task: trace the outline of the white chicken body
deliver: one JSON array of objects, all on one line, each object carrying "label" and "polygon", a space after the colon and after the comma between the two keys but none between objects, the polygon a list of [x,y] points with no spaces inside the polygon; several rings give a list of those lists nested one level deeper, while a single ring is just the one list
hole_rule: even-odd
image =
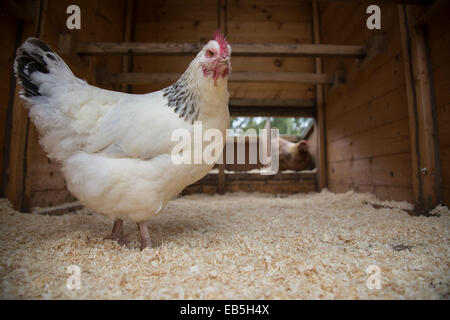
[{"label": "white chicken body", "polygon": [[[30,117],[40,133],[40,142],[49,157],[62,163],[62,170],[69,190],[87,207],[112,218],[141,222],[160,212],[165,205],[184,188],[204,176],[215,164],[177,164],[172,159],[172,149],[179,141],[172,141],[171,136],[175,129],[184,129],[194,135],[194,121],[201,121],[202,129],[219,129],[224,140],[229,123],[227,79],[229,68],[223,77],[207,78],[210,71],[202,62],[205,49],[200,52],[177,83],[168,88],[148,94],[136,95],[110,91],[94,87],[75,77],[63,61],[38,39],[26,41],[21,48],[22,60],[16,60],[15,69],[25,91],[23,96],[30,108]],[[27,68],[41,68],[34,65],[36,58],[49,72],[27,72]],[[220,45],[211,41],[206,45],[220,52]],[[223,140],[211,142],[222,144]],[[229,67],[229,55],[226,62]]]},{"label": "white chicken body", "polygon": [[[63,171],[69,190],[83,203],[97,212],[108,216],[137,222],[146,220],[159,212],[167,203],[183,189],[201,178],[212,168],[213,164],[177,164],[173,161],[171,153],[178,140],[171,141],[171,135],[174,130],[184,128],[194,137],[194,127],[192,123],[184,121],[171,109],[167,107],[167,99],[163,97],[162,90],[148,95],[136,96],[129,95],[110,106],[98,124],[98,130],[88,137],[85,151],[77,151],[63,161]],[[204,106],[215,110],[215,118],[207,117],[200,111],[198,120],[201,120],[203,130],[214,128],[219,129],[225,138],[225,131],[229,123],[228,103],[228,94],[225,89],[225,97],[205,97],[210,103]]]}]

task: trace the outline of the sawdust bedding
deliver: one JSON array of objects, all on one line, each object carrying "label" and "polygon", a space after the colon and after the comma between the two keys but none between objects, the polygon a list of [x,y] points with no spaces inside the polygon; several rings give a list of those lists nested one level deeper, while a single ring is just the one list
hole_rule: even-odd
[{"label": "sawdust bedding", "polygon": [[[112,228],[112,221],[85,209],[59,216],[19,213],[12,210],[6,200],[0,200],[0,298],[39,299],[316,299],[449,299],[449,209],[441,206],[435,209],[436,217],[411,217],[403,209],[411,209],[408,203],[377,200],[373,195],[356,193],[334,194],[325,190],[321,193],[301,194],[281,197],[258,194],[195,195],[181,197],[171,202],[164,213],[152,219],[148,226],[156,248],[139,251],[135,224],[125,223],[125,235],[132,241],[131,248],[124,248],[110,240],[101,240]],[[371,264],[379,267],[381,289],[369,289],[366,284],[369,276],[366,270]],[[72,264],[80,268],[80,289],[67,289],[68,269]],[[375,209],[369,202],[392,207]]]}]

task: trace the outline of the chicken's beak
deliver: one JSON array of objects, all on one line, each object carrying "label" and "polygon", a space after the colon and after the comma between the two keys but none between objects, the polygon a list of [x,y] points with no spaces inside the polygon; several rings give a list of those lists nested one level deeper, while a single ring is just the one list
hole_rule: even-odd
[{"label": "chicken's beak", "polygon": [[226,58],[222,58],[220,61],[220,63],[224,65],[229,66],[230,60],[230,58],[228,57],[224,57]]}]

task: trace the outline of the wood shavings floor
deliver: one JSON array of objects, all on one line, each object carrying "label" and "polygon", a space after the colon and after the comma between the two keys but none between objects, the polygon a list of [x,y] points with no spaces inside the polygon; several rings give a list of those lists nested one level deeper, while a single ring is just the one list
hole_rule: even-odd
[{"label": "wood shavings floor", "polygon": [[[13,211],[6,200],[0,200],[0,298],[65,299],[105,299],[297,299],[449,299],[449,210],[445,207],[437,207],[438,217],[412,217],[400,209],[376,209],[366,202],[408,209],[407,203],[377,201],[373,195],[356,193],[334,194],[324,190],[321,194],[301,194],[284,197],[256,194],[228,194],[224,196],[193,195],[179,198],[170,203],[164,213],[154,218],[149,224],[149,229],[157,248],[138,251],[136,226],[128,222],[125,226],[125,234],[133,241],[131,249],[123,248],[112,241],[101,240],[112,228],[112,221],[85,209],[60,216],[45,216],[34,214],[23,214]],[[79,266],[81,271],[81,289],[68,290],[66,286],[68,277],[67,268],[72,265]],[[381,289],[368,290],[366,270],[371,264],[380,268]]]}]

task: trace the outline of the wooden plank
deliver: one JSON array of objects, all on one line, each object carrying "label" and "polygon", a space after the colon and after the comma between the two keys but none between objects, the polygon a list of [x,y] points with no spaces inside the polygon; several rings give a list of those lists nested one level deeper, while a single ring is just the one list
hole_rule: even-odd
[{"label": "wooden plank", "polygon": [[326,74],[322,73],[318,74],[314,73],[292,72],[240,72],[236,73],[232,73],[230,76],[230,81],[249,82],[298,82],[312,84],[322,83],[323,84],[330,84],[334,82],[334,76],[331,74]]},{"label": "wooden plank", "polygon": [[[317,157],[316,166],[318,170],[318,178],[317,185],[319,190],[321,190],[327,186],[327,166],[326,143],[326,134],[325,111],[325,107],[324,88],[322,84],[316,84],[316,100],[317,116],[315,120],[315,127],[317,130]],[[312,2],[313,37],[315,45],[320,44],[320,31],[319,10],[317,1]],[[315,72],[319,74],[323,72],[322,59],[316,56],[315,61]]]},{"label": "wooden plank", "polygon": [[449,61],[433,70],[433,81],[435,85],[436,104],[439,108],[450,103],[450,76],[449,78],[450,70],[450,56],[446,59],[449,59]]},{"label": "wooden plank", "polygon": [[[134,10],[136,4],[134,0],[127,0],[126,5],[126,12],[124,24],[124,41],[129,43],[132,39],[133,35],[133,21],[135,13]],[[128,52],[126,56],[122,57],[122,61],[121,72],[132,72],[132,52]],[[119,89],[125,92],[131,93],[131,86],[122,84]]]},{"label": "wooden plank", "polygon": [[251,82],[245,83],[229,82],[228,87],[231,97],[236,98],[247,98],[251,99],[255,98],[262,99],[314,99],[314,86],[309,84],[297,83],[283,83],[273,82],[269,83],[259,82],[260,83]]},{"label": "wooden plank", "polygon": [[[24,108],[19,97],[20,86],[16,86],[12,106],[12,116],[10,142],[11,146],[8,157],[8,165],[6,174],[5,195],[12,204],[14,209],[24,211],[24,205],[29,189],[26,184],[26,175],[27,161],[29,121],[28,116],[28,110]],[[37,18],[34,22],[26,21],[23,26],[22,41],[28,37],[37,35]]]},{"label": "wooden plank", "polygon": [[355,185],[365,185],[394,186],[411,187],[411,162],[409,153],[396,154],[362,159],[354,159],[343,161],[329,163],[329,179],[334,182]]},{"label": "wooden plank", "polygon": [[410,151],[409,138],[409,121],[405,118],[384,125],[381,127],[374,128],[360,133],[333,141],[327,141],[328,145],[328,159],[330,162],[335,161],[339,161],[355,159],[374,158],[379,156],[391,154],[406,153]]},{"label": "wooden plank", "polygon": [[75,201],[75,202],[68,203],[51,207],[41,208],[33,211],[34,214],[47,215],[62,215],[67,213],[76,211],[84,208],[84,207],[79,201]]},{"label": "wooden plank", "polygon": [[334,119],[344,113],[350,113],[355,109],[383,96],[403,85],[405,81],[403,76],[401,76],[404,68],[400,50],[396,53],[392,52],[392,56],[388,57],[387,62],[375,68],[371,66],[377,61],[372,59],[372,62],[359,72],[354,74],[354,77],[349,76],[347,83],[341,85],[334,90],[328,93],[326,97],[327,109],[326,122],[334,121]]},{"label": "wooden plank", "polygon": [[31,204],[30,210],[35,207],[50,207],[64,203],[73,202],[77,200],[66,190],[44,190],[42,191],[33,191],[30,196],[30,200],[29,201]]},{"label": "wooden plank", "polygon": [[249,106],[251,107],[241,106],[237,107],[235,106],[229,106],[229,109],[231,116],[259,116],[282,117],[315,117],[316,113],[316,108],[310,108],[282,107],[261,107]]},{"label": "wooden plank", "polygon": [[[448,147],[441,147],[441,151],[442,177],[442,184],[443,188],[450,188],[450,146],[446,146]],[[447,197],[446,201],[450,200]]]},{"label": "wooden plank", "polygon": [[286,100],[276,99],[250,99],[234,98],[230,98],[229,102],[229,106],[238,107],[263,107],[261,108],[270,107],[278,107],[301,108],[315,108],[315,101],[312,99],[290,99]]},{"label": "wooden plank", "polygon": [[0,21],[0,28],[5,31],[3,36],[0,40],[3,49],[0,54],[0,72],[5,75],[5,81],[0,81],[0,128],[2,128],[0,132],[0,144],[2,155],[0,159],[1,177],[1,187],[0,196],[5,197],[10,152],[11,148],[11,130],[13,113],[13,109],[16,87],[16,82],[13,70],[13,63],[16,49],[22,40],[21,35],[23,27],[23,23],[19,22],[15,17],[7,16]]},{"label": "wooden plank", "polygon": [[[365,58],[365,49],[363,46],[349,45],[313,44],[252,44],[232,43],[232,52],[233,56],[270,57],[329,57],[352,58]],[[90,43],[84,42],[79,42],[76,48],[77,53],[83,55],[114,54],[126,54],[130,52],[136,55],[194,55],[201,50],[204,45],[203,43],[149,43],[129,42],[117,43],[95,42]]]},{"label": "wooden plank", "polygon": [[320,44],[315,44],[232,44],[233,56],[270,56],[315,57],[328,57],[351,58],[363,58],[366,54],[364,46]]},{"label": "wooden plank", "polygon": [[[27,117],[27,124],[26,133],[27,139],[25,143],[24,158],[24,164],[23,169],[24,173],[23,190],[23,196],[21,206],[21,211],[29,212],[32,204],[31,201],[32,196],[33,178],[33,172],[32,168],[33,162],[32,160],[33,156],[34,144],[38,142],[38,133],[36,127],[32,124],[30,119]],[[40,0],[38,6],[39,10],[36,15],[35,28],[35,33],[36,37],[40,37],[45,32],[46,26],[44,22],[47,18],[48,10],[47,12],[48,4],[48,0]]]},{"label": "wooden plank", "polygon": [[[291,72],[239,72],[230,74],[229,81],[238,82],[292,82],[297,83],[315,84],[319,83],[324,84],[331,84],[335,82],[335,78],[333,74],[315,73]],[[148,73],[144,72],[134,73],[111,73],[105,72],[100,74],[99,72],[97,80],[101,83],[117,83],[140,84],[145,84],[155,82],[175,82],[182,75],[178,73]]]},{"label": "wooden plank", "polygon": [[227,35],[227,24],[228,16],[227,18],[228,12],[228,0],[217,0],[217,4],[218,22],[218,30],[220,30],[223,34]]},{"label": "wooden plank", "polygon": [[437,111],[438,115],[439,137],[439,141],[441,148],[446,147],[450,147],[450,103],[447,103],[449,104],[439,107],[438,107]]},{"label": "wooden plank", "polygon": [[220,164],[219,163],[218,168],[219,171],[218,176],[217,193],[220,194],[224,194],[225,192],[226,181],[225,168],[225,164]]},{"label": "wooden plank", "polygon": [[229,109],[232,116],[264,116],[297,117],[315,117],[315,102],[311,99],[290,99],[286,100],[274,99],[240,99],[232,98],[229,102]]},{"label": "wooden plank", "polygon": [[437,121],[435,113],[435,103],[430,81],[431,77],[430,73],[429,58],[424,30],[422,26],[411,27],[409,22],[414,20],[415,14],[402,5],[398,7],[401,34],[408,104],[410,124],[413,183],[417,214],[425,214],[437,205],[441,198],[440,166],[438,153],[439,147],[435,137],[437,137]]},{"label": "wooden plank", "polygon": [[329,121],[327,128],[327,139],[331,142],[347,137],[359,134],[369,130],[373,130],[377,128],[381,128],[392,122],[407,118],[408,113],[405,89],[404,84],[383,96],[379,97],[357,108],[352,109],[350,112],[343,112],[338,116]]},{"label": "wooden plank", "polygon": [[382,199],[400,201],[408,201],[413,202],[412,192],[410,187],[384,186],[362,185],[357,185],[357,186],[349,184],[334,182],[336,181],[329,181],[329,189],[334,192],[342,193],[350,190],[354,190],[358,192],[369,192],[376,195],[378,198]]}]

